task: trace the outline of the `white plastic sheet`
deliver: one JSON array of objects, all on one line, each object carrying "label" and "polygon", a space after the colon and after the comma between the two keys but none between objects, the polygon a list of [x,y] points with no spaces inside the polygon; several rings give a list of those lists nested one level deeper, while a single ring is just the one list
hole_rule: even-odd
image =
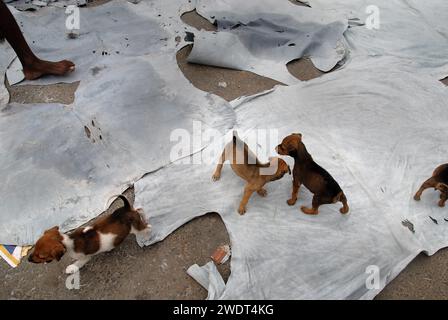
[{"label": "white plastic sheet", "polygon": [[[171,165],[136,182],[136,204],[151,213],[154,233],[150,243],[160,240],[182,223],[201,213],[215,211],[220,213],[228,229],[232,244],[232,274],[221,298],[287,299],[314,298],[350,299],[371,298],[380,290],[369,290],[366,286],[369,265],[380,269],[380,289],[422,250],[432,253],[448,244],[448,224],[443,219],[448,214],[437,206],[437,193],[428,191],[419,203],[412,199],[413,194],[435,166],[445,161],[448,147],[438,132],[443,131],[448,120],[443,111],[448,101],[448,90],[437,80],[400,70],[380,69],[370,73],[377,60],[352,61],[352,67],[313,81],[292,87],[279,87],[274,92],[240,103],[235,110],[241,133],[256,129],[278,129],[280,138],[294,132],[302,132],[304,142],[317,162],[327,169],[340,184],[349,200],[350,214],[346,216],[340,214],[338,205],[321,206],[319,216],[306,216],[299,209],[300,205],[310,205],[312,196],[304,187],[300,192],[297,206],[289,207],[286,203],[291,191],[291,177],[287,177],[267,185],[268,198],[252,197],[245,216],[239,216],[237,210],[244,184],[226,165],[220,182],[211,182],[214,165]],[[414,224],[415,234],[401,224],[406,218]],[[427,104],[432,112],[421,113]],[[439,220],[438,225],[432,222],[429,215]],[[167,207],[173,195],[177,200]]]},{"label": "white plastic sheet", "polygon": [[225,283],[215,265],[211,260],[210,262],[200,268],[197,264],[192,265],[186,272],[199,283],[203,287],[208,291],[207,299],[210,300],[218,299],[222,294],[225,288]]},{"label": "white plastic sheet", "polygon": [[374,2],[367,0],[337,0],[333,1],[317,0],[309,0],[309,4],[314,8],[352,20],[358,21],[362,25],[348,29],[345,35],[350,45],[350,55],[369,56],[373,57],[390,56],[399,58],[395,63],[408,67],[415,72],[431,75],[439,79],[448,76],[448,62],[446,58],[448,51],[447,39],[448,35],[448,28],[445,23],[448,12],[448,2],[436,0],[437,1],[426,2],[415,0],[401,0],[397,1],[379,0]]},{"label": "white plastic sheet", "polygon": [[196,35],[193,50],[188,59],[189,62],[250,71],[269,77],[287,84],[292,84],[300,82],[287,71],[286,64],[291,61],[305,56],[310,58],[316,67],[323,71],[329,71],[345,58],[347,51],[343,34],[347,27],[347,21],[325,12],[295,5],[287,1],[242,1],[234,0],[221,1],[199,0],[196,6],[197,12],[218,25],[218,32],[201,32]]},{"label": "white plastic sheet", "polygon": [[142,56],[153,53],[161,53],[166,48],[172,49],[175,44],[168,31],[161,26],[162,20],[154,9],[148,5],[143,4],[139,6],[134,5],[126,1],[119,1],[91,8],[79,8],[80,28],[78,37],[74,39],[68,37],[69,30],[66,25],[70,13],[66,14],[64,9],[48,7],[40,9],[36,12],[17,12],[15,17],[24,32],[25,36],[36,55],[45,60],[58,61],[62,58],[76,62],[76,72],[70,74],[65,77],[48,76],[31,82],[27,80],[21,84],[50,84],[60,82],[74,82],[86,78],[90,69],[102,61],[111,58],[118,61],[130,57]]},{"label": "white plastic sheet", "polygon": [[[227,168],[218,184],[211,181],[214,166],[191,166],[173,165],[164,169],[170,171],[170,178],[162,171],[145,177],[136,184],[136,202],[154,214],[154,232],[151,242],[163,239],[164,235],[177,227],[176,221],[187,221],[199,212],[216,211],[222,215],[232,241],[232,273],[221,298],[292,299],[302,298],[371,299],[421,251],[431,254],[448,244],[446,212],[437,206],[437,193],[428,191],[419,203],[411,197],[422,182],[438,164],[445,163],[448,149],[445,138],[447,118],[445,110],[448,100],[448,90],[437,80],[447,75],[446,32],[442,26],[448,11],[441,10],[442,2],[432,3],[432,9],[419,10],[408,6],[405,2],[385,2],[380,4],[383,13],[380,30],[368,29],[362,24],[351,28],[345,33],[349,44],[350,56],[343,69],[318,79],[247,99],[239,99],[235,106],[239,130],[262,129],[278,129],[281,136],[302,131],[306,145],[317,161],[332,173],[347,194],[351,208],[350,216],[340,216],[337,206],[323,206],[318,217],[308,217],[298,210],[298,205],[311,203],[311,193],[302,189],[297,207],[288,207],[285,202],[290,193],[291,183],[285,178],[268,186],[268,198],[252,197],[245,217],[238,216],[236,209],[242,194],[243,182]],[[364,18],[367,2],[342,1],[329,4],[323,1],[320,8],[355,21]],[[176,202],[173,214],[161,205],[169,200],[156,191],[167,190],[175,178],[177,194],[190,194]],[[366,285],[372,270],[379,270],[379,287]],[[412,223],[415,234],[402,223],[406,220]],[[439,222],[434,223],[430,216]]]},{"label": "white plastic sheet", "polygon": [[[125,2],[114,2],[88,11],[91,24],[97,31],[85,34],[72,42],[72,46],[84,45],[71,54],[79,68],[69,79],[83,78],[75,96],[75,102],[69,106],[54,104],[24,105],[7,105],[0,116],[0,169],[4,179],[0,192],[2,196],[2,213],[0,217],[0,243],[11,244],[32,244],[46,227],[60,224],[63,230],[74,228],[103,212],[107,198],[123,191],[146,173],[157,170],[175,159],[170,157],[172,131],[180,127],[191,131],[195,121],[201,125],[201,131],[211,128],[225,131],[233,125],[234,115],[232,108],[220,98],[196,90],[182,75],[175,61],[176,42],[169,32],[164,32],[156,21],[158,12],[144,4],[135,9],[133,4]],[[111,38],[129,38],[130,53],[110,56],[92,55],[92,50],[98,50],[98,43],[103,43],[110,53],[110,46],[121,46]],[[38,25],[44,20],[60,19],[59,15],[65,16],[63,11],[52,8],[46,14],[39,10]],[[66,41],[57,30],[49,29],[55,32],[44,42],[63,49]],[[126,22],[128,32],[123,32],[110,26],[116,20]],[[81,60],[80,51],[92,56]],[[109,21],[104,24],[93,23],[96,19]],[[164,45],[171,42],[170,49]],[[147,19],[140,18],[147,13]]]}]

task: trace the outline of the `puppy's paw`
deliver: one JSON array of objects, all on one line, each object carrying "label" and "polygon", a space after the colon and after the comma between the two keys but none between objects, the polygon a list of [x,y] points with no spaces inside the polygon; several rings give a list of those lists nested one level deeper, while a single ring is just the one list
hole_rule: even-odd
[{"label": "puppy's paw", "polygon": [[339,210],[341,214],[347,214],[349,210],[348,208],[342,207],[343,208],[339,208],[341,209]]},{"label": "puppy's paw", "polygon": [[72,264],[68,266],[65,271],[66,274],[74,274],[78,272],[79,272],[79,267],[74,264]]},{"label": "puppy's paw", "polygon": [[318,213],[318,211],[312,208],[308,208],[304,206],[302,206],[301,209],[302,212],[309,215],[317,215]]},{"label": "puppy's paw", "polygon": [[221,175],[219,173],[215,173],[214,175],[213,173],[212,180],[214,181],[218,181],[220,179]]},{"label": "puppy's paw", "polygon": [[291,206],[292,206],[296,203],[297,199],[296,199],[290,198],[292,199],[287,200],[287,204]]},{"label": "puppy's paw", "polygon": [[151,234],[152,226],[148,224],[146,228],[142,230],[139,234],[140,239],[147,241],[151,238]]},{"label": "puppy's paw", "polygon": [[414,200],[418,201],[422,200],[421,199],[420,195],[416,194],[415,196],[414,194]]},{"label": "puppy's paw", "polygon": [[263,188],[263,189],[258,190],[257,193],[262,197],[266,197],[268,193],[267,194],[267,190]]},{"label": "puppy's paw", "polygon": [[246,212],[246,208],[242,206],[240,206],[238,210],[238,212],[240,215],[244,215]]}]

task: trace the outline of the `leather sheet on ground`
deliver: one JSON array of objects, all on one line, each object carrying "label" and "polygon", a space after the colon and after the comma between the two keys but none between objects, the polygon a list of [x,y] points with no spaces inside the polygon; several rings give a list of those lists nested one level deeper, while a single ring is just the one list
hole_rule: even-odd
[{"label": "leather sheet on ground", "polygon": [[[415,1],[377,1],[381,16],[380,29],[368,29],[365,24],[367,1],[309,1],[312,8],[298,7],[285,0],[283,12],[272,11],[278,1],[245,1],[160,1],[133,4],[116,1],[97,8],[81,9],[92,22],[110,12],[111,20],[84,26],[93,30],[69,41],[57,24],[50,28],[45,22],[61,19],[57,8],[45,8],[33,13],[17,13],[24,24],[25,34],[32,34],[31,21],[41,21],[45,32],[36,42],[51,45],[47,53],[40,43],[36,51],[48,58],[63,56],[76,61],[78,69],[67,81],[82,80],[72,105],[3,105],[0,117],[0,169],[5,182],[1,188],[3,206],[0,218],[0,244],[31,244],[44,229],[59,223],[66,230],[76,227],[101,213],[108,197],[135,183],[136,205],[144,208],[153,226],[152,239],[140,245],[149,245],[161,240],[192,218],[215,210],[221,215],[230,235],[232,248],[231,275],[223,290],[215,268],[203,269],[210,274],[210,297],[224,299],[372,298],[421,251],[432,254],[448,244],[447,210],[437,206],[438,194],[429,190],[418,203],[411,197],[438,164],[447,162],[446,134],[448,91],[438,80],[448,75],[446,22],[448,13],[442,0],[426,4]],[[252,196],[245,216],[238,216],[237,209],[244,183],[225,165],[220,182],[211,181],[219,143],[228,140],[231,129],[237,129],[243,138],[255,130],[276,129],[279,136],[262,146],[267,156],[275,154],[273,147],[287,134],[301,132],[306,146],[317,162],[327,169],[340,184],[349,199],[350,213],[344,216],[339,213],[339,205],[322,206],[319,216],[307,216],[299,211],[299,206],[311,204],[311,194],[302,187],[295,207],[287,206],[291,185],[290,175],[267,185],[268,197]],[[339,63],[339,69],[313,80],[275,89],[257,96],[239,99],[230,104],[217,97],[194,88],[183,76],[176,65],[175,53],[184,45],[185,30],[195,33],[195,49],[206,48],[193,53],[214,61],[196,61],[221,66],[229,62],[227,54],[250,54],[250,59],[232,67],[251,71],[293,83],[284,66],[289,60],[315,54],[314,64],[322,58],[324,71]],[[219,141],[203,140],[191,148],[190,157],[204,157],[204,164],[187,164],[189,156],[173,161],[169,155],[175,143],[169,138],[172,130],[181,128],[193,133],[193,119],[201,123],[201,132],[214,128],[221,133]],[[313,20],[323,33],[319,37],[299,21],[283,36],[277,32],[285,47],[281,49],[252,47],[265,32],[271,39],[274,25],[280,25],[277,14],[285,14],[283,21],[291,21],[298,16]],[[217,46],[207,48],[207,35],[182,24],[180,14],[195,8],[208,19],[217,19],[219,32],[209,37]],[[381,289],[368,290],[366,286],[366,268],[373,265],[380,269]],[[123,33],[135,37],[136,48],[123,51],[120,40]],[[303,36],[312,33],[318,43],[310,47],[303,43]],[[293,56],[287,50],[291,41],[300,42]],[[2,74],[9,63],[2,50],[1,59]],[[112,20],[121,25],[116,32],[110,32]],[[415,233],[402,224],[407,220],[413,224]],[[91,54],[96,50],[110,52],[107,56]],[[51,83],[62,79],[46,78],[40,83]],[[327,28],[326,23],[334,23],[338,28]],[[70,44],[73,50],[59,51]],[[133,24],[121,23],[132,18]]]},{"label": "leather sheet on ground", "polygon": [[244,1],[230,0],[222,1],[198,0],[196,7],[198,13],[217,25],[219,32],[200,32],[195,38],[195,44],[188,60],[190,62],[254,72],[287,84],[293,84],[301,81],[288,72],[286,64],[291,61],[306,56],[310,57],[314,65],[322,71],[329,71],[347,55],[345,40],[343,35],[347,27],[347,19],[338,17],[323,11],[293,5],[287,1]]},{"label": "leather sheet on ground", "polygon": [[[218,97],[197,90],[184,78],[176,63],[175,54],[176,50],[175,31],[164,31],[157,21],[159,11],[148,3],[134,4],[116,1],[96,8],[81,9],[86,35],[84,40],[73,39],[71,57],[78,65],[74,78],[83,77],[72,105],[49,104],[25,105],[10,104],[2,107],[0,119],[0,166],[4,179],[1,189],[2,197],[2,214],[0,218],[0,244],[29,244],[34,242],[44,229],[51,225],[61,225],[63,230],[68,230],[88,221],[102,212],[109,197],[125,190],[144,174],[158,169],[170,162],[171,132],[180,127],[191,131],[195,121],[201,124],[202,130],[213,128],[224,132],[233,126],[234,113],[230,105]],[[65,18],[64,12],[54,8],[45,8],[34,14],[20,14],[22,21],[45,20],[60,15]],[[118,38],[129,42],[129,48],[134,48],[136,54],[102,55],[101,50],[115,52],[121,44],[116,44]],[[57,40],[49,28],[41,37],[47,34],[54,40],[47,40],[53,49],[67,47],[65,33]],[[110,25],[114,20],[122,21],[123,27],[111,30]],[[99,24],[100,19],[106,20],[109,15],[109,24]],[[89,32],[88,25],[100,31]],[[138,35],[145,39],[145,43],[139,43]],[[78,51],[82,51],[89,57],[85,58]],[[42,30],[48,25],[42,22]],[[83,64],[83,60],[90,60],[88,64]],[[141,18],[145,13],[149,18]],[[61,35],[56,29],[54,34]],[[93,51],[101,52],[95,55]]]}]

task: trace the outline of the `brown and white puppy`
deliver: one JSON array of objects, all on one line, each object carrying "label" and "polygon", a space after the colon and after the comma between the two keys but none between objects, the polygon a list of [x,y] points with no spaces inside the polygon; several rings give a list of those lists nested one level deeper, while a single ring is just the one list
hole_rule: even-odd
[{"label": "brown and white puppy", "polygon": [[109,251],[120,245],[129,234],[139,234],[147,238],[150,234],[151,226],[144,221],[141,209],[134,209],[123,195],[116,196],[123,200],[124,206],[116,210],[110,215],[98,219],[93,225],[82,228],[78,228],[69,234],[64,234],[59,232],[59,227],[54,227],[46,231],[40,239],[36,242],[34,250],[30,255],[28,261],[35,263],[47,263],[56,259],[59,261],[66,252],[76,261],[67,267],[65,273],[70,274],[78,272],[93,256],[103,252]]},{"label": "brown and white puppy", "polygon": [[242,216],[246,211],[246,206],[252,194],[256,192],[263,197],[267,196],[267,191],[263,188],[266,183],[280,179],[287,173],[291,174],[291,170],[287,164],[283,159],[275,157],[270,159],[270,162],[265,164],[261,163],[253,152],[248,148],[247,144],[238,137],[236,131],[234,133],[232,141],[227,144],[224,149],[212,178],[215,182],[220,179],[223,165],[226,160],[230,161],[232,169],[238,176],[247,181],[242,199],[239,206],[238,213]]},{"label": "brown and white puppy", "polygon": [[433,188],[441,192],[440,195],[440,200],[438,204],[440,207],[444,207],[446,202],[448,198],[448,164],[443,164],[436,168],[433,173],[431,177],[425,181],[415,195],[414,198],[416,201],[420,201],[423,191],[429,188]]},{"label": "brown and white puppy", "polygon": [[302,135],[298,133],[294,133],[284,138],[282,142],[276,148],[277,153],[281,155],[288,155],[294,158],[293,179],[293,188],[291,198],[287,201],[288,205],[294,205],[297,200],[297,196],[299,189],[302,184],[313,193],[312,208],[308,208],[304,206],[300,207],[302,211],[307,214],[318,214],[319,205],[335,203],[339,201],[344,205],[340,210],[341,214],[346,214],[349,210],[346,197],[339,185],[328,172],[316,163],[308,152],[302,141]]}]

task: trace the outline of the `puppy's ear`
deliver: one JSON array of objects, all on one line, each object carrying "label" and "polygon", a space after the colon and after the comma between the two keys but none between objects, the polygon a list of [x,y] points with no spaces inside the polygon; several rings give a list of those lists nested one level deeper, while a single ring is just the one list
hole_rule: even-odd
[{"label": "puppy's ear", "polygon": [[58,261],[60,261],[62,257],[65,253],[66,252],[66,248],[61,244],[60,243],[52,249],[51,252],[52,257]]},{"label": "puppy's ear", "polygon": [[299,133],[293,133],[292,136],[298,139],[289,139],[287,146],[288,154],[292,157],[298,156],[297,155],[297,153],[300,148],[300,144],[302,143],[302,135]]},{"label": "puppy's ear", "polygon": [[59,232],[59,227],[57,226],[54,227],[45,231],[44,233],[50,233]]}]

